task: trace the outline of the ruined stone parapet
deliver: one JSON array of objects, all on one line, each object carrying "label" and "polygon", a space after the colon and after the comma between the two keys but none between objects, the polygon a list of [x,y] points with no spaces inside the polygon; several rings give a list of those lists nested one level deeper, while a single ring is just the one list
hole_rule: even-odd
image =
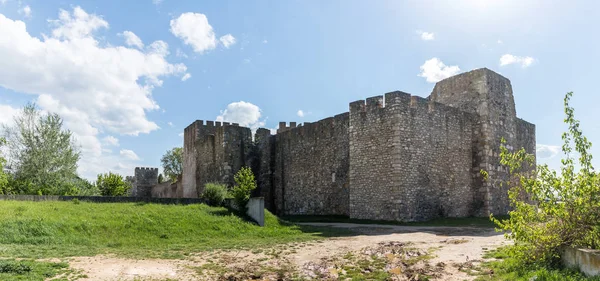
[{"label": "ruined stone parapet", "polygon": [[158,168],[140,167],[136,167],[132,187],[132,196],[137,197],[151,197],[151,191],[154,186],[158,184]]}]

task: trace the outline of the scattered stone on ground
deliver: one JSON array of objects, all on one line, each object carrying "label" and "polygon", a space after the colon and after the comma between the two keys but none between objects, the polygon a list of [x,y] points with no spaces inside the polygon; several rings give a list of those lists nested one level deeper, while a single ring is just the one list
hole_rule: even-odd
[{"label": "scattered stone on ground", "polygon": [[479,267],[484,251],[508,243],[500,233],[488,228],[464,227],[423,227],[380,225],[363,225],[332,223],[314,223],[313,225],[351,228],[359,233],[355,236],[331,238],[319,241],[280,245],[274,247],[249,250],[212,251],[194,254],[184,260],[147,259],[141,260],[118,258],[109,256],[81,257],[72,258],[69,262],[71,267],[87,277],[78,280],[169,280],[289,280],[301,278],[311,280],[343,280],[357,275],[377,277],[379,273],[389,275],[392,280],[418,280],[426,277],[430,280],[471,280],[475,278],[467,272],[482,271]]}]

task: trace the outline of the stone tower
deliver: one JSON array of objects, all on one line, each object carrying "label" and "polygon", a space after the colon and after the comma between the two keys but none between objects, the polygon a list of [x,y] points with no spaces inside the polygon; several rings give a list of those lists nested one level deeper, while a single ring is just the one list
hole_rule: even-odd
[{"label": "stone tower", "polygon": [[151,197],[151,193],[152,187],[158,184],[158,168],[136,167],[135,169],[135,173],[132,186],[132,196],[137,197]]},{"label": "stone tower", "polygon": [[[474,184],[477,189],[474,194],[476,201],[481,202],[481,206],[476,215],[485,216],[491,213],[504,214],[509,211],[508,199],[506,189],[499,186],[498,181],[507,180],[508,173],[500,167],[500,148],[502,138],[506,139],[506,147],[511,150],[525,148],[527,152],[535,154],[535,126],[521,119],[517,118],[513,93],[510,80],[486,68],[482,68],[445,79],[436,84],[431,94],[430,99],[435,102],[439,102],[466,112],[475,113],[477,117],[477,129],[474,146],[473,172]],[[489,180],[483,182],[480,173],[481,168],[489,172]]]}]

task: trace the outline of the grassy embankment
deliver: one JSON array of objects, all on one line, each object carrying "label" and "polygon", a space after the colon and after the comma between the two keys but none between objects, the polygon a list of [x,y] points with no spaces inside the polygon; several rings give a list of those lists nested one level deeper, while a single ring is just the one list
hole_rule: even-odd
[{"label": "grassy embankment", "polygon": [[341,229],[298,226],[283,222],[267,211],[265,227],[260,227],[239,217],[224,208],[216,208],[203,205],[168,205],[129,203],[37,202],[2,201],[0,205],[0,257],[9,258],[44,258],[104,254],[108,253],[139,258],[147,257],[180,258],[194,252],[216,249],[249,248],[264,247],[277,244],[312,240],[330,236],[348,235],[350,231]]}]

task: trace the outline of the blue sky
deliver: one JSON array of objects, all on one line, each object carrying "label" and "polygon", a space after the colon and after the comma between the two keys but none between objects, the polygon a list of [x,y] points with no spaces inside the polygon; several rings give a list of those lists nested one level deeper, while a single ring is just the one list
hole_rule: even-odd
[{"label": "blue sky", "polygon": [[594,1],[527,1],[513,0],[415,1],[189,1],[164,0],[114,1],[68,0],[54,1],[0,0],[0,122],[9,123],[19,107],[33,100],[43,109],[60,113],[82,147],[81,174],[88,178],[110,170],[129,175],[135,166],[160,166],[159,159],[166,150],[182,144],[182,130],[195,119],[235,121],[251,127],[276,128],[279,121],[314,121],[347,111],[349,102],[395,90],[400,90],[425,97],[429,95],[436,81],[450,75],[486,66],[512,80],[518,116],[537,125],[538,162],[559,166],[563,113],[562,100],[566,91],[574,91],[573,104],[585,134],[593,141],[600,140],[600,127],[595,123],[600,96],[596,94],[600,44],[596,34],[600,19],[593,14],[600,4]]}]

